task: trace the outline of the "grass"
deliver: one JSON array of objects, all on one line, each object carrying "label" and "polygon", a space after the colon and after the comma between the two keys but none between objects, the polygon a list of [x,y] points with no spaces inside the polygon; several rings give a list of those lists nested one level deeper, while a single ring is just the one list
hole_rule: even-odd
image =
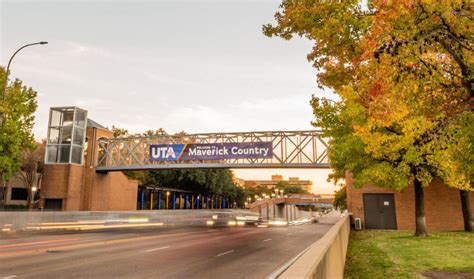
[{"label": "grass", "polygon": [[421,238],[413,237],[413,232],[389,231],[367,231],[352,231],[347,254],[344,278],[425,278],[420,273],[427,271],[470,272],[474,272],[474,233],[458,232],[446,232],[432,233],[429,237]]}]

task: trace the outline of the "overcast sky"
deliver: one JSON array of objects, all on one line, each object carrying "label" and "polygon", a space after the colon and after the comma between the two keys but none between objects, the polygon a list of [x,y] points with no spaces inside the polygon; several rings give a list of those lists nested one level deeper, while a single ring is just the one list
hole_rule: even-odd
[{"label": "overcast sky", "polygon": [[[308,102],[312,94],[334,98],[331,94],[317,88],[314,70],[305,58],[312,45],[308,40],[298,38],[291,41],[265,37],[262,33],[262,25],[273,22],[273,16],[279,5],[278,1],[77,1],[1,1],[1,20],[1,64],[6,65],[11,54],[22,44],[45,40],[49,45],[29,47],[16,56],[11,68],[11,76],[19,78],[39,92],[34,134],[37,139],[45,138],[49,107],[74,105],[87,110],[90,118],[105,126],[119,126],[134,132],[163,128],[170,133],[184,130],[189,133],[237,131],[302,130],[311,129],[312,112]],[[332,186],[325,181],[328,171],[304,170],[237,170],[236,175],[243,178],[266,179],[276,173],[313,180],[317,192],[332,193]]]}]

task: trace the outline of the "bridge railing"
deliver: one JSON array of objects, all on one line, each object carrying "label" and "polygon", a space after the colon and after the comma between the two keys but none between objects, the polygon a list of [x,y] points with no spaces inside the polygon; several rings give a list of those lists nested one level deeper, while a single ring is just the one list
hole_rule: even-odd
[{"label": "bridge railing", "polygon": [[[154,169],[199,168],[329,168],[327,153],[327,139],[323,138],[321,131],[279,131],[257,132],[192,134],[188,135],[160,135],[137,137],[122,138],[100,139],[98,143],[98,159],[96,165],[97,171],[139,170]],[[186,160],[164,161],[151,160],[150,146],[164,144],[216,144],[239,143],[263,143],[261,142],[271,143],[272,149],[272,158],[247,158],[212,160]]]}]

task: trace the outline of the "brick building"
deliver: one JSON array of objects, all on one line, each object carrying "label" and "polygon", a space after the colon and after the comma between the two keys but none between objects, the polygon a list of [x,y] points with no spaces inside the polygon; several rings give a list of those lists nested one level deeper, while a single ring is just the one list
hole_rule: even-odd
[{"label": "brick building", "polygon": [[[309,193],[311,193],[312,189],[312,181],[306,180],[301,180],[297,177],[289,177],[288,180],[284,180],[282,175],[272,175],[270,180],[244,180],[243,182],[243,186],[246,187],[251,187],[264,186],[268,188],[268,189],[272,189],[276,187],[279,182],[284,182],[288,184],[288,185],[301,187],[301,188]],[[242,181],[239,182],[242,184]]]},{"label": "brick building", "polygon": [[74,211],[81,210],[103,211],[110,210],[136,210],[138,182],[127,178],[122,172],[111,172],[107,174],[96,173],[94,165],[100,152],[98,142],[101,138],[109,138],[113,136],[112,132],[99,124],[87,118],[87,111],[74,107],[63,107],[59,108],[51,108],[48,130],[45,164],[41,189],[41,200],[45,209]]},{"label": "brick building", "polygon": [[[376,187],[371,185],[367,185],[360,189],[353,188],[353,177],[349,174],[346,176],[348,212],[352,214],[352,223],[356,218],[360,218],[363,228],[372,229],[384,229],[415,230],[415,202],[414,187],[408,187],[399,192],[394,190]],[[464,230],[459,190],[447,186],[439,179],[435,179],[428,187],[424,188],[425,214],[428,231],[443,231]],[[470,192],[471,209],[474,213],[474,192]]]}]

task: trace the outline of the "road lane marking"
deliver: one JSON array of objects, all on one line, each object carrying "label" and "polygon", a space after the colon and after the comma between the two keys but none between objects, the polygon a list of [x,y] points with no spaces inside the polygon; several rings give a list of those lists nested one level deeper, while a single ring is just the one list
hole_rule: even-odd
[{"label": "road lane marking", "polygon": [[81,239],[79,238],[68,238],[64,239],[50,240],[43,241],[31,242],[12,244],[4,245],[0,245],[0,249],[10,248],[28,246],[37,245],[54,243],[70,241],[77,241]]},{"label": "road lane marking", "polygon": [[213,238],[214,239],[218,239],[225,238],[225,236],[221,236]]},{"label": "road lane marking", "polygon": [[163,246],[165,247],[161,247],[147,250],[144,252],[151,252],[161,250],[170,248],[172,246]]},{"label": "road lane marking", "polygon": [[8,279],[17,277],[17,275],[9,275],[11,276],[1,277],[1,279]]},{"label": "road lane marking", "polygon": [[213,232],[218,230],[216,229],[212,229],[210,230],[206,231],[208,232]]},{"label": "road lane marking", "polygon": [[235,250],[230,250],[225,252],[224,252],[217,255],[216,257],[219,257],[227,254],[235,252],[233,251]]},{"label": "road lane marking", "polygon": [[269,238],[262,241],[263,242],[271,241],[272,239],[273,238]]}]

